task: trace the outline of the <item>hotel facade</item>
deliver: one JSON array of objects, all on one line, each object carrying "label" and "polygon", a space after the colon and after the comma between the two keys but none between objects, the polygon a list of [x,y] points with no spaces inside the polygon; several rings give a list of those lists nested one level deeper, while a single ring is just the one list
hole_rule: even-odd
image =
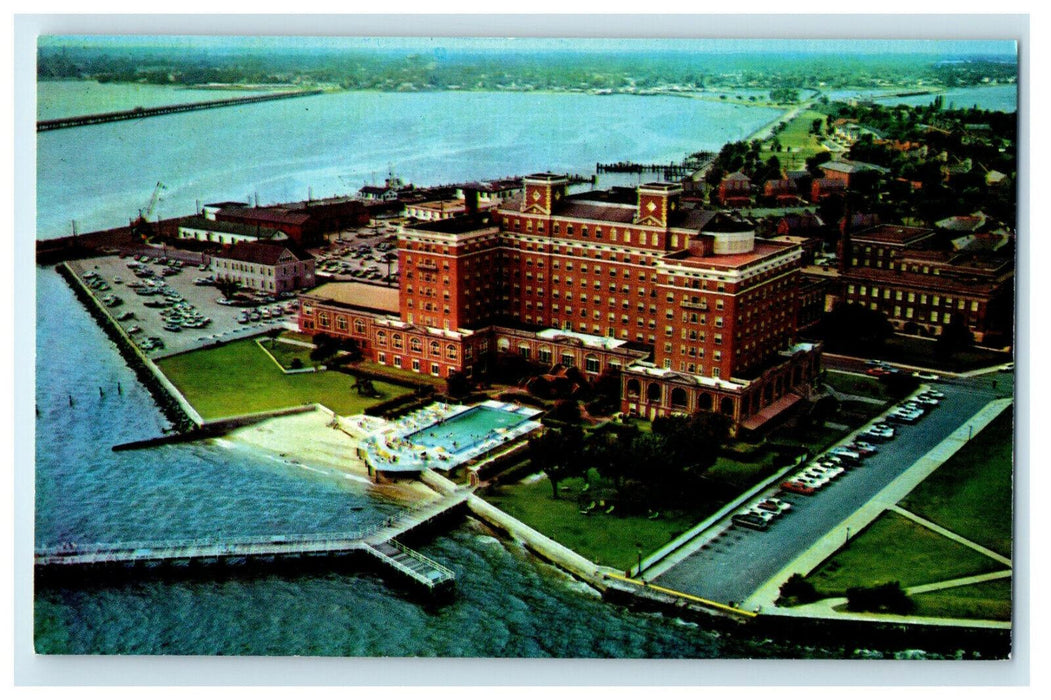
[{"label": "hotel facade", "polygon": [[802,249],[796,242],[757,240],[752,223],[726,214],[682,206],[680,185],[659,183],[570,195],[566,177],[543,172],[524,178],[522,193],[486,213],[468,205],[468,215],[403,227],[398,236],[400,283],[395,317],[393,297],[381,307],[351,309],[332,298],[331,284],[303,296],[300,330],[356,337],[369,358],[387,364],[443,377],[454,371],[483,375],[499,353],[515,353],[542,364],[575,365],[590,378],[612,370],[620,374],[622,411],[647,418],[706,410],[723,412],[739,426],[754,430],[809,395],[820,370],[820,347],[796,342]]}]

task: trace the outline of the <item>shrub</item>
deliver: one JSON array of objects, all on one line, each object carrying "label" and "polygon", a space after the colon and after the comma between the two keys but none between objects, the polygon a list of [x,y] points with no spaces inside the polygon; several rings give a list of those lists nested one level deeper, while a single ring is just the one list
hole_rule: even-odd
[{"label": "shrub", "polygon": [[809,603],[818,600],[820,596],[811,582],[807,580],[800,574],[796,573],[791,576],[780,588],[780,600],[789,605]]},{"label": "shrub", "polygon": [[303,368],[303,363],[300,357],[294,357],[290,362],[290,369],[297,370]]},{"label": "shrub", "polygon": [[914,610],[915,604],[908,596],[898,581],[894,581],[870,587],[853,587],[847,589],[847,610],[862,612],[883,612],[899,614],[906,614]]}]

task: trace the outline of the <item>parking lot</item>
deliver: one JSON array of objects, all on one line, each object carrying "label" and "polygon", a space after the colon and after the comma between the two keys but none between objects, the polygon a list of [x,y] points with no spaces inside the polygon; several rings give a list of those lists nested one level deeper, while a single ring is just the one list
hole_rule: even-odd
[{"label": "parking lot", "polygon": [[347,230],[332,238],[327,246],[309,251],[315,256],[316,272],[321,281],[358,281],[394,285],[398,283],[397,251],[394,236],[394,224]]},{"label": "parking lot", "polygon": [[[791,510],[777,517],[763,530],[731,525],[730,514],[700,536],[703,546],[683,558],[657,566],[647,578],[670,588],[724,603],[744,601],[758,588],[872,499],[892,481],[953,432],[968,423],[969,419],[992,399],[1010,395],[1011,386],[1005,375],[994,375],[936,385],[947,397],[915,424],[896,424],[896,437],[877,446],[880,450],[809,496],[782,491],[779,485],[786,479],[780,479],[768,489],[747,502],[773,496],[791,504]],[[855,532],[843,531],[844,542]],[[802,470],[808,465],[802,465],[788,476]]]},{"label": "parking lot", "polygon": [[[211,344],[259,334],[271,328],[295,322],[295,312],[289,313],[289,299],[249,308],[219,304],[222,296],[214,286],[194,284],[194,280],[207,277],[210,273],[190,264],[172,265],[158,257],[142,262],[137,258],[110,256],[70,263],[70,267],[106,307],[109,314],[151,358],[158,358]],[[258,313],[258,318],[243,323],[238,320],[244,311]],[[270,318],[263,318],[264,310]]]}]

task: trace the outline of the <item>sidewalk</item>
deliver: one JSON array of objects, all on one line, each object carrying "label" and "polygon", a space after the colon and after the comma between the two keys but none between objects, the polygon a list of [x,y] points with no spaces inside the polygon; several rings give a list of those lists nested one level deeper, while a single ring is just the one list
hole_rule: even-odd
[{"label": "sidewalk", "polygon": [[810,548],[785,567],[755,591],[741,606],[751,610],[761,606],[765,611],[773,607],[778,597],[780,586],[794,573],[807,575],[839,549],[850,537],[851,533],[859,533],[886,510],[894,506],[963,446],[971,435],[981,430],[1012,404],[1012,399],[998,399],[990,402],[967,422],[913,464],[910,468],[889,484],[866,504],[827,533]]}]

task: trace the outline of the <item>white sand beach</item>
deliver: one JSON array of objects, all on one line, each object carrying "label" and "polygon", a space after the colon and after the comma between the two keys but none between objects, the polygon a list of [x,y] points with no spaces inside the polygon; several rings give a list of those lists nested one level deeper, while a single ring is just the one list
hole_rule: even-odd
[{"label": "white sand beach", "polygon": [[273,454],[293,464],[311,465],[352,474],[370,483],[369,488],[382,497],[403,502],[416,502],[436,497],[435,492],[417,479],[408,477],[395,483],[374,483],[368,474],[367,466],[357,455],[358,440],[333,425],[333,416],[321,410],[273,418],[229,432],[223,439]]}]

